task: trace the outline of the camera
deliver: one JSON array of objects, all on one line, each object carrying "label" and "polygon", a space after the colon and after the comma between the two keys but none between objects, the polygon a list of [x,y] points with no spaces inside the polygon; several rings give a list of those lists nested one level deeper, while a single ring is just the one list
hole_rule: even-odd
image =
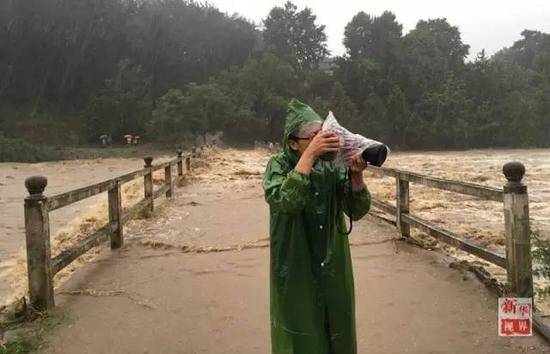
[{"label": "camera", "polygon": [[[378,141],[367,138],[359,134],[355,134],[340,125],[337,121],[332,112],[329,113],[323,124],[322,129],[324,131],[330,131],[336,133],[340,138],[340,149],[339,153],[344,158],[344,162],[349,166],[350,160],[360,154],[361,154],[363,160],[369,164],[378,167],[382,166],[390,152],[390,150],[387,145]],[[320,158],[325,161],[334,161],[338,155],[336,152],[324,153]]]}]

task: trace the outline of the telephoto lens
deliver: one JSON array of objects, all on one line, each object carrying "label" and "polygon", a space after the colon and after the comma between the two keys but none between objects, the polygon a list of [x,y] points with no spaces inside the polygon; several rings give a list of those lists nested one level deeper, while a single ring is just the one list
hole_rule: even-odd
[{"label": "telephoto lens", "polygon": [[381,167],[385,161],[387,157],[388,153],[388,147],[381,143],[377,144],[373,144],[365,149],[362,153],[363,160],[374,166]]},{"label": "telephoto lens", "polygon": [[[383,143],[375,140],[369,139],[359,134],[355,134],[340,125],[337,121],[331,111],[323,123],[322,130],[325,131],[330,131],[339,135],[340,139],[340,149],[339,154],[344,158],[344,162],[348,167],[351,162],[351,159],[360,153],[364,161],[371,165],[379,167],[385,162],[390,152],[389,147]],[[331,161],[335,159],[338,154],[328,153],[320,157],[322,159],[326,161]]]}]

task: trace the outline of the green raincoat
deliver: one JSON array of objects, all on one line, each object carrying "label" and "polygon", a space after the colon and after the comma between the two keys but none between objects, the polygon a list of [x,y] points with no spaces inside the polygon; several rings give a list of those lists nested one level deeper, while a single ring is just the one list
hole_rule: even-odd
[{"label": "green raincoat", "polygon": [[[346,170],[333,162],[317,161],[309,176],[293,170],[299,158],[288,146],[289,135],[309,123],[322,120],[310,107],[296,100],[289,103],[283,143],[284,151],[272,157],[267,165],[263,184],[266,200],[270,206],[270,299],[272,354],[356,354],[356,340],[353,273],[344,215],[347,211],[349,187],[346,176]],[[366,187],[361,192],[351,192],[352,218],[357,221],[369,211],[371,197]]]}]

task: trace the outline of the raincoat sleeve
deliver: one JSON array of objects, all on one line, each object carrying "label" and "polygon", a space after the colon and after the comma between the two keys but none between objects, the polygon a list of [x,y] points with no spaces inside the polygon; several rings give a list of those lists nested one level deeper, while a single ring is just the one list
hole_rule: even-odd
[{"label": "raincoat sleeve", "polygon": [[370,209],[371,201],[371,196],[369,191],[366,186],[360,191],[355,191],[351,190],[349,185],[351,183],[348,179],[345,171],[340,174],[340,183],[343,185],[344,191],[343,209],[346,215],[350,216],[349,205],[349,196],[350,190],[351,192],[352,220],[356,221],[360,219],[366,215]]},{"label": "raincoat sleeve", "polygon": [[278,159],[274,157],[268,163],[264,177],[263,186],[265,194],[265,198],[267,202],[274,211],[278,211],[286,213],[293,213],[301,211],[305,207],[309,193],[310,184],[310,180],[309,176],[293,170],[287,171]]}]

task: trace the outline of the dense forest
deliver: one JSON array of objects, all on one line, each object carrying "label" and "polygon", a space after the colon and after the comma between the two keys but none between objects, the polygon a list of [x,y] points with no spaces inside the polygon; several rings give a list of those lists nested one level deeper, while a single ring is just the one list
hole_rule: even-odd
[{"label": "dense forest", "polygon": [[98,143],[100,134],[111,134],[115,142],[121,141],[124,134],[140,134],[146,141],[179,144],[207,132],[223,131],[225,140],[231,143],[250,143],[256,140],[278,141],[281,137],[287,103],[293,96],[309,103],[323,116],[331,109],[342,124],[369,137],[380,139],[396,149],[437,149],[495,147],[541,147],[550,145],[550,35],[533,30],[524,30],[519,40],[489,57],[482,51],[469,61],[469,46],[462,42],[459,29],[443,18],[419,20],[415,28],[406,34],[394,13],[385,12],[378,16],[359,11],[346,25],[344,43],[347,52],[341,57],[332,57],[326,46],[325,28],[309,8],[299,9],[290,2],[270,10],[261,24],[255,24],[237,15],[228,15],[207,4],[180,0],[5,0],[0,3],[0,140],[75,145]]}]

